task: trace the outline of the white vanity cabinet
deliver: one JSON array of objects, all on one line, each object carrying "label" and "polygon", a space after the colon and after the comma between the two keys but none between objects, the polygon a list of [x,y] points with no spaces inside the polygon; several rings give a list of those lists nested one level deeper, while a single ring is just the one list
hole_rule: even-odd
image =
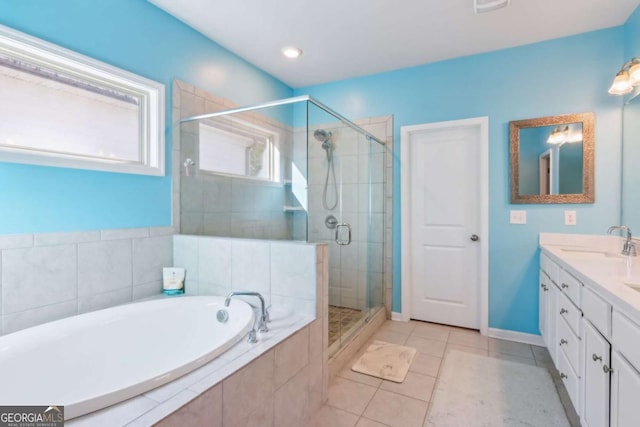
[{"label": "white vanity cabinet", "polygon": [[624,306],[595,280],[570,263],[564,263],[560,252],[549,251],[554,255],[554,260],[543,251],[540,261],[540,331],[558,372],[563,381],[583,427],[640,427],[640,315]]}]

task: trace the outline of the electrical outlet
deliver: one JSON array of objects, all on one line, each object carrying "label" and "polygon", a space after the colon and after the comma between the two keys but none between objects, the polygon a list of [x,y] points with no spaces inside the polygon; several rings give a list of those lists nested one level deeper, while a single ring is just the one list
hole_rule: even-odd
[{"label": "electrical outlet", "polygon": [[565,212],[564,210],[565,220],[565,225],[569,225],[573,226],[577,224],[577,216],[576,211],[570,210],[572,211],[567,210]]},{"label": "electrical outlet", "polygon": [[510,223],[513,224],[526,224],[526,211],[524,210],[511,210],[510,213]]}]

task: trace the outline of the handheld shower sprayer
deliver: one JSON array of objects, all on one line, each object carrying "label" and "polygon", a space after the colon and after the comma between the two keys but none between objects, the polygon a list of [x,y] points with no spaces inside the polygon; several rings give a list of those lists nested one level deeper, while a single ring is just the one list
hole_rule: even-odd
[{"label": "handheld shower sprayer", "polygon": [[[313,135],[316,140],[322,143],[322,147],[326,153],[328,164],[323,193],[323,207],[327,210],[331,210],[335,209],[338,203],[338,190],[335,172],[333,154],[335,146],[332,140],[332,132],[322,129],[316,129]],[[328,201],[328,190],[330,173],[333,177],[334,201],[330,204]]]}]

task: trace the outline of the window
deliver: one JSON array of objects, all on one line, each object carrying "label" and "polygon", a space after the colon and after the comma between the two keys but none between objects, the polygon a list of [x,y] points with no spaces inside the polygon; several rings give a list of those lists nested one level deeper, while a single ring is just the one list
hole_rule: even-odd
[{"label": "window", "polygon": [[164,175],[164,86],[158,83],[4,27],[0,26],[0,161],[13,162],[152,175]]},{"label": "window", "polygon": [[279,155],[276,142],[276,134],[251,124],[235,119],[218,118],[204,123],[199,123],[199,170],[234,175],[263,180],[279,181]]}]

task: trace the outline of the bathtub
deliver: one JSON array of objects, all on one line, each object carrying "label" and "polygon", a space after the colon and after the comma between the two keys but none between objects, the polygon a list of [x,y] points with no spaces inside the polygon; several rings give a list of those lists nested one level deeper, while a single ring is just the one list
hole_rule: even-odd
[{"label": "bathtub", "polygon": [[230,319],[224,325],[216,319],[217,311],[223,307],[224,297],[208,296],[175,297],[125,305],[80,315],[45,324],[0,337],[0,405],[65,405],[65,419],[70,419],[117,403],[169,382],[205,364],[231,347],[245,336],[254,324],[254,312],[250,305],[241,300],[233,300],[228,310]]}]

